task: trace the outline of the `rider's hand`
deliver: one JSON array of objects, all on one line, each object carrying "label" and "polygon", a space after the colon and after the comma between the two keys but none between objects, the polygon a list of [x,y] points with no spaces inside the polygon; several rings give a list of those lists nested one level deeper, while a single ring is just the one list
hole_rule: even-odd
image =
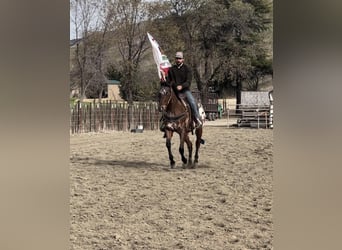
[{"label": "rider's hand", "polygon": [[162,70],[160,70],[161,74],[161,79],[164,83],[166,81],[165,72]]},{"label": "rider's hand", "polygon": [[180,85],[178,85],[177,88],[177,90],[180,90],[178,91],[182,90],[182,86]]}]

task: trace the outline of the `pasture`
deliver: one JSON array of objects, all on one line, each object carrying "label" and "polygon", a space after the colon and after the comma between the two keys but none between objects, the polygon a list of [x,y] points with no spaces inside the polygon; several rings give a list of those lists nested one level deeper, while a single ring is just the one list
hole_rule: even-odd
[{"label": "pasture", "polygon": [[[117,131],[94,133],[74,134],[70,136],[70,249],[80,250],[121,249],[227,249],[235,250],[250,249],[273,249],[272,193],[273,159],[273,129],[228,128],[217,121],[205,122],[203,134],[205,144],[201,145],[198,168],[193,169],[183,168],[178,151],[179,136],[175,134],[172,140],[172,149],[176,162],[176,168],[170,169],[168,155],[162,132],[155,130],[136,133]],[[194,144],[195,135],[190,136]]]}]

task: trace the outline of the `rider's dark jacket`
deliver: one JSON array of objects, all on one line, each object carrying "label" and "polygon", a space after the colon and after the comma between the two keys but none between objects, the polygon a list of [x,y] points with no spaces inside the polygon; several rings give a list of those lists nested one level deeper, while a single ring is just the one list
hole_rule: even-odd
[{"label": "rider's dark jacket", "polygon": [[[167,84],[171,86],[175,92],[175,93],[179,92],[182,93],[190,89],[192,79],[192,75],[191,71],[188,66],[183,63],[179,66],[175,64],[169,69],[167,78],[166,79]],[[180,86],[178,85],[182,85],[182,90],[180,91],[177,90],[177,86]]]}]

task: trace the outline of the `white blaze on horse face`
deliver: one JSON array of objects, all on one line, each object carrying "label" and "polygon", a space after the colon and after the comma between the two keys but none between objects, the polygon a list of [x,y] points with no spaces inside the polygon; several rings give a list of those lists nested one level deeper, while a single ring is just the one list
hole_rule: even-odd
[{"label": "white blaze on horse face", "polygon": [[169,94],[171,93],[169,93],[167,88],[164,87],[160,89],[159,96],[159,105],[160,111],[165,111],[170,100],[171,95]]}]

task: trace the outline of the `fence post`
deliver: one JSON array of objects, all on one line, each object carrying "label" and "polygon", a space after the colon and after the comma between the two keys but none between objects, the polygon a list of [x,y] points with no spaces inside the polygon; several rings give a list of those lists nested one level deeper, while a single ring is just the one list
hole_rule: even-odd
[{"label": "fence post", "polygon": [[227,126],[229,129],[229,119],[230,113],[229,106],[227,110],[226,108],[227,114]]},{"label": "fence post", "polygon": [[96,117],[96,112],[95,99],[91,105],[93,105],[93,109],[94,115],[93,114],[94,120],[93,118],[94,122],[94,132],[98,131],[96,129],[96,119],[97,115]]},{"label": "fence post", "polygon": [[81,121],[80,123],[81,119],[81,104],[79,100],[77,106],[78,116],[77,131],[79,133],[81,129]]},{"label": "fence post", "polygon": [[267,112],[265,112],[265,128],[268,129],[268,123],[267,116]]},{"label": "fence post", "polygon": [[257,127],[259,130],[259,109],[258,108],[256,109],[257,115]]},{"label": "fence post", "polygon": [[74,128],[75,130],[74,122],[75,124],[74,113],[74,107],[75,109],[74,104],[71,108],[70,112],[71,116],[70,120],[71,130],[72,135],[75,131]]}]

